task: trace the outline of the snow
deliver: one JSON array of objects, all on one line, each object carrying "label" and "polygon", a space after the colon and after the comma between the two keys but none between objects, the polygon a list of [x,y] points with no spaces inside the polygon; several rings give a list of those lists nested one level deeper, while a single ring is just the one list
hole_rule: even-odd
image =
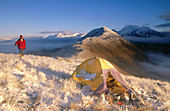
[{"label": "snow", "polygon": [[[96,77],[96,73],[93,73],[91,74],[91,73],[86,72],[85,70],[81,70],[80,73],[76,75],[76,77],[83,77],[84,78],[84,80],[91,80],[94,79]],[[79,75],[80,74],[80,75]]]},{"label": "snow", "polygon": [[85,33],[75,33],[69,34],[61,33],[57,33],[59,34],[51,35],[46,35],[42,38],[58,38],[71,37],[83,37],[87,34]]},{"label": "snow", "polygon": [[92,80],[96,77],[96,73],[91,73],[93,74],[87,73],[86,77],[85,75],[84,78],[86,80]]},{"label": "snow", "polygon": [[146,37],[150,37],[155,36],[160,37],[164,35],[162,34],[161,33],[151,29],[149,27],[143,26],[137,29],[137,30],[132,32],[130,35],[133,36]]},{"label": "snow", "polygon": [[91,67],[95,61],[95,59],[91,59],[93,60],[89,60],[88,63]]},{"label": "snow", "polygon": [[[98,110],[101,108],[106,109],[115,108],[119,110],[123,107],[121,106],[117,106],[109,102],[104,96],[98,97],[92,97],[88,96],[92,93],[90,86],[81,87],[80,84],[70,78],[73,72],[76,68],[82,61],[77,61],[76,58],[61,58],[57,59],[49,57],[29,55],[25,55],[23,59],[19,59],[17,55],[0,53],[0,82],[1,80],[0,89],[0,99],[1,105],[0,110],[38,110],[36,111],[43,110],[62,110],[67,109],[74,110],[78,110],[82,109],[87,110]],[[140,94],[144,96],[143,98],[145,101],[148,107],[153,107],[157,109],[157,110],[162,109],[170,108],[169,104],[170,102],[169,93],[170,89],[169,87],[170,83],[157,80],[154,80],[122,75],[127,84]],[[89,76],[85,76],[85,79],[92,79],[97,75],[95,74],[86,74]],[[82,70],[81,73],[88,73]],[[128,106],[125,107],[128,108]]]},{"label": "snow", "polygon": [[140,27],[136,25],[127,25],[119,31],[118,32],[122,35],[127,35],[136,30]]},{"label": "snow", "polygon": [[[46,49],[50,50],[58,48],[63,48],[72,44],[81,38],[72,37],[70,38],[26,38],[27,44],[27,48],[25,51],[25,55],[23,59],[19,59],[18,52],[17,49],[14,55],[14,43],[16,38],[5,39],[1,39],[0,46],[0,106],[0,110],[22,111],[27,110],[46,111],[50,110],[54,111],[63,110],[122,110],[133,110],[137,107],[130,105],[117,105],[116,101],[112,101],[103,95],[98,97],[89,95],[93,92],[92,91],[90,86],[82,86],[77,82],[71,79],[70,78],[77,66],[82,63],[83,60],[79,59],[75,56],[67,58],[61,57],[50,57],[44,56],[32,55],[27,52],[32,51],[34,54],[37,50],[41,51],[41,49]],[[144,105],[139,107],[144,109],[141,110],[170,110],[170,84],[168,81],[160,80],[161,76],[169,77],[170,68],[169,59],[169,55],[157,54],[148,55],[154,63],[148,63],[146,62],[140,63],[144,66],[149,68],[151,73],[158,74],[158,79],[156,80],[148,78],[142,78],[131,76],[121,75],[127,84],[137,92],[141,96],[145,103]],[[167,43],[169,40],[169,38],[150,38],[145,39],[141,38],[135,38],[127,37],[127,39],[133,40],[141,42],[148,42],[152,39],[152,42],[156,42]],[[96,74],[94,73],[90,74],[82,69],[81,73],[86,75],[84,78],[88,80],[95,78]],[[81,74],[76,76],[82,76]]]},{"label": "snow", "polygon": [[164,34],[154,30],[146,26],[138,27],[140,26],[132,25],[128,25],[124,27],[124,28],[119,31],[118,32],[123,36],[130,36],[145,37],[154,37],[152,36],[161,37],[165,37],[165,35]]}]

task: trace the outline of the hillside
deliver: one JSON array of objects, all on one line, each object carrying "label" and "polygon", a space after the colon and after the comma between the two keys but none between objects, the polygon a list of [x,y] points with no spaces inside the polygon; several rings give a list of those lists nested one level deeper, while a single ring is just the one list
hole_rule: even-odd
[{"label": "hillside", "polygon": [[75,46],[77,49],[82,50],[78,55],[81,58],[86,59],[92,57],[98,57],[103,58],[109,61],[113,64],[117,65],[121,70],[122,71],[133,75],[142,77],[146,77],[148,75],[145,75],[140,66],[138,63],[138,61],[142,61],[147,59],[147,57],[143,52],[128,41],[123,38],[117,33],[105,27],[101,27],[101,28],[94,29],[88,33],[87,34],[86,36],[82,38],[82,40],[76,43]]},{"label": "hillside", "polygon": [[[135,106],[128,105],[124,105],[120,106],[104,98],[104,96],[98,97],[93,97],[89,96],[91,93],[91,89],[87,86],[81,87],[81,85],[75,81],[69,78],[75,69],[77,65],[81,63],[81,61],[79,61],[75,58],[56,58],[56,59],[48,57],[40,56],[29,55],[25,55],[23,59],[19,59],[18,55],[10,54],[6,54],[0,53],[0,110],[9,110],[13,111],[19,110],[17,111],[30,110],[42,111],[53,110],[104,110],[115,109],[119,110],[126,109],[135,109]],[[144,100],[145,104],[142,106],[138,107],[138,109],[147,110],[158,110],[162,109],[165,110],[170,108],[170,89],[169,87],[170,83],[166,82],[162,82],[158,80],[154,80],[122,75],[122,76],[130,87],[131,87],[141,95]]]}]

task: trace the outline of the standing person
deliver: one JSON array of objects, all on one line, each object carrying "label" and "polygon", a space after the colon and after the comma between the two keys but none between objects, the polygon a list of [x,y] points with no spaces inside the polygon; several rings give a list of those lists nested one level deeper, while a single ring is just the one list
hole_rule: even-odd
[{"label": "standing person", "polygon": [[19,57],[23,57],[24,55],[24,50],[26,47],[26,43],[24,39],[23,40],[23,35],[20,35],[20,39],[19,39],[15,42],[15,46],[18,45],[19,53]]}]

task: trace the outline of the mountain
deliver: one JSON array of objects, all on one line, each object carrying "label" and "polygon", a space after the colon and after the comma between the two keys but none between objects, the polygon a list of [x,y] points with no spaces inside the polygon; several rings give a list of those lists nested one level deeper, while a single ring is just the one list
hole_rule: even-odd
[{"label": "mountain", "polygon": [[119,34],[120,34],[117,30],[113,29],[111,30],[115,32]]},{"label": "mountain", "polygon": [[121,34],[119,35],[123,35],[122,36],[131,34],[131,33],[139,28],[139,26],[135,25],[126,25],[126,26],[119,31],[117,31]]},{"label": "mountain", "polygon": [[130,34],[128,35],[132,36],[143,37],[149,37],[156,36],[161,37],[165,36],[161,33],[157,31],[151,29],[148,27],[144,26],[139,28],[135,31],[134,31]]},{"label": "mountain", "polygon": [[88,37],[99,37],[99,36],[103,38],[114,36],[121,36],[119,34],[106,27],[100,27],[102,28],[98,28],[94,29],[85,35],[83,38],[84,39]]},{"label": "mountain", "polygon": [[81,37],[85,36],[85,33],[77,33],[67,34],[63,33],[59,33],[55,35],[49,35],[42,37],[45,38],[52,38],[50,37],[54,38],[58,38],[69,37]]},{"label": "mountain", "polygon": [[163,33],[161,33],[152,29],[151,29],[148,27],[144,26],[140,27],[136,25],[128,25],[126,26],[122,29],[119,31],[118,32],[120,35],[125,36],[130,36],[145,37],[156,37],[154,36],[159,37],[163,37],[167,36]]},{"label": "mountain", "polygon": [[94,29],[88,33],[79,41],[73,46],[80,50],[80,53],[78,53],[78,57],[80,57],[86,59],[90,58],[91,57],[99,57],[105,59],[109,61],[113,64],[117,65],[119,68],[124,70],[124,71],[137,76],[143,76],[143,75],[139,66],[140,65],[137,65],[136,61],[146,60],[147,57],[146,56],[143,52],[128,41],[123,38],[117,33],[106,27],[102,27],[100,28]]}]

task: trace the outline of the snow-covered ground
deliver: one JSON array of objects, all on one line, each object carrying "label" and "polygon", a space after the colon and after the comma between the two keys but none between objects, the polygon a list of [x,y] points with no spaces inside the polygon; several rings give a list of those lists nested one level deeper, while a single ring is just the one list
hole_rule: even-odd
[{"label": "snow-covered ground", "polygon": [[[116,105],[116,103],[102,97],[90,97],[91,91],[90,87],[86,86],[83,87],[78,83],[70,78],[77,65],[81,63],[81,61],[79,61],[75,58],[54,58],[42,56],[29,55],[25,55],[23,59],[19,59],[17,55],[0,53],[0,110],[12,110],[10,111],[18,110],[34,110],[38,111],[57,110],[104,110],[108,109],[109,110],[115,109],[119,110],[126,109],[132,108],[130,109],[136,108],[130,105]],[[145,102],[145,105],[139,108],[150,110],[155,109],[157,110],[160,109],[166,109],[170,108],[170,91],[169,82],[163,82],[158,80],[154,80],[122,75],[126,82],[131,87],[141,95]]]},{"label": "snow-covered ground", "polygon": [[[4,40],[0,40],[0,105],[0,110],[9,110],[13,111],[18,110],[34,110],[38,111],[59,110],[114,110],[135,110],[136,106],[126,105],[118,105],[110,99],[105,98],[104,96],[98,97],[91,97],[90,94],[92,93],[90,87],[86,86],[83,87],[78,83],[70,78],[77,65],[79,65],[82,61],[75,56],[68,58],[58,57],[54,57],[38,56],[27,53],[26,54],[23,59],[19,59],[18,54],[18,49],[15,53],[14,43],[16,39]],[[130,87],[131,87],[143,98],[145,105],[138,107],[138,110],[166,110],[170,109],[170,91],[169,82],[157,80],[153,80],[148,78],[141,78],[132,76],[128,76],[122,75],[122,76]],[[45,48],[49,49],[65,47],[74,43],[80,38],[72,38],[50,39],[46,40],[42,38],[27,38],[27,47],[26,52],[38,50]],[[156,56],[152,54],[150,57],[156,62],[152,63],[140,63],[145,65],[144,66],[154,70],[161,73],[161,71],[166,72],[165,76],[168,77],[170,63],[168,62],[169,58],[168,54],[165,56],[160,54]],[[157,59],[154,59],[161,56],[161,60]]]}]

